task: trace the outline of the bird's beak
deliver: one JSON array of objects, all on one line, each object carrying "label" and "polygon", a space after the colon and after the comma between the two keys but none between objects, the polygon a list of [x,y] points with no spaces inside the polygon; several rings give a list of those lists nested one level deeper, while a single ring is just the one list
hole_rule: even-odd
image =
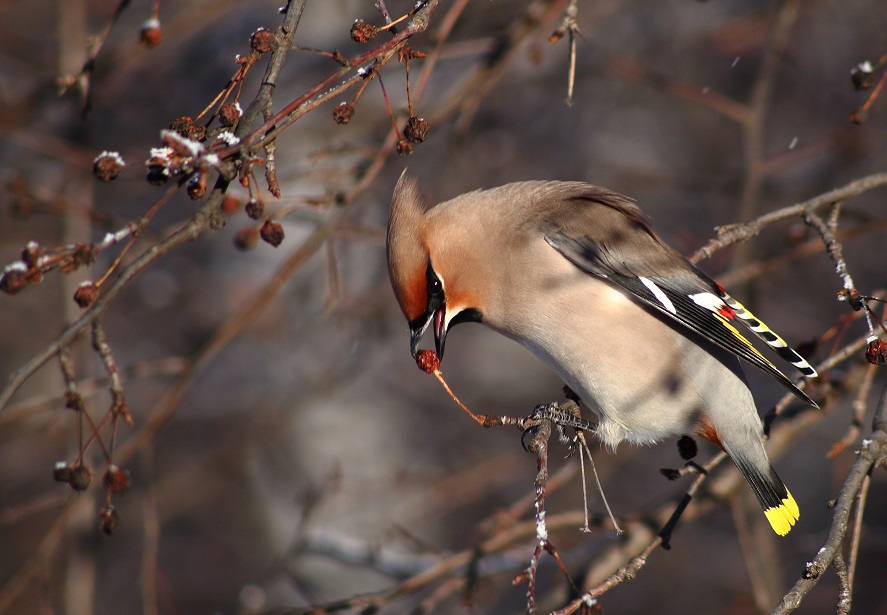
[{"label": "bird's beak", "polygon": [[431,318],[424,315],[418,319],[414,320],[409,323],[410,337],[410,348],[413,358],[416,358],[419,350],[419,345],[423,336],[431,321]]},{"label": "bird's beak", "polygon": [[446,337],[448,330],[446,320],[446,304],[442,303],[435,311],[433,316],[434,328],[435,346],[438,359],[442,359],[444,353]]},{"label": "bird's beak", "polygon": [[441,303],[436,306],[429,306],[429,310],[425,314],[409,323],[410,335],[410,347],[412,356],[415,358],[418,353],[421,340],[429,326],[433,324],[433,330],[435,341],[436,352],[438,357],[442,359],[447,331],[446,318],[446,303]]}]

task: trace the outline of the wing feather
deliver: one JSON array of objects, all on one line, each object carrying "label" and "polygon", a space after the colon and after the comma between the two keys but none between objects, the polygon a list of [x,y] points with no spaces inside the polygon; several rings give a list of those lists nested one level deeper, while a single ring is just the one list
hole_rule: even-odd
[{"label": "wing feather", "polygon": [[774,377],[801,399],[816,408],[816,403],[802,391],[749,341],[732,323],[739,322],[772,346],[806,375],[815,374],[814,370],[778,336],[731,297],[716,283],[676,252],[663,243],[650,230],[645,237],[634,238],[646,244],[641,247],[649,253],[658,266],[655,273],[648,262],[639,262],[636,249],[624,251],[619,246],[549,227],[544,234],[546,242],[581,269],[596,277],[606,280],[624,289],[642,303],[656,310],[668,319],[685,327]]}]

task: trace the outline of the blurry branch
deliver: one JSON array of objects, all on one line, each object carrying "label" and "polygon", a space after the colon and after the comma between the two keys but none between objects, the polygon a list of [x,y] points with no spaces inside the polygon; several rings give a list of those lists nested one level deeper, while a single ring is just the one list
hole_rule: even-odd
[{"label": "blurry branch", "polygon": [[[848,473],[834,506],[834,513],[831,527],[826,541],[815,557],[806,567],[802,576],[789,591],[777,607],[772,611],[770,615],[782,615],[793,612],[826,571],[836,560],[839,556],[843,558],[842,547],[849,528],[858,530],[858,523],[851,527],[850,516],[855,501],[857,501],[857,515],[861,517],[864,500],[864,487],[873,468],[887,464],[887,386],[884,386],[872,422],[873,433],[863,441],[856,460]],[[842,597],[842,601],[848,603],[842,612],[849,612],[849,595]],[[845,571],[841,576],[846,578],[842,583],[848,592],[850,588]],[[853,541],[859,540],[854,536]]]},{"label": "blurry branch", "polygon": [[[125,380],[154,378],[178,375],[185,367],[188,360],[180,357],[168,357],[159,359],[132,363],[122,368],[120,372]],[[0,415],[0,426],[30,417],[40,412],[57,410],[64,402],[64,394],[54,393],[49,393],[20,401],[7,407]],[[86,399],[98,393],[109,386],[109,378],[105,377],[84,378],[77,381],[76,385],[82,399]]]},{"label": "blurry branch", "polygon": [[[376,66],[381,66],[388,62],[406,42],[411,37],[426,30],[430,23],[430,17],[440,0],[427,0],[418,4],[404,28],[388,41],[371,50],[350,59],[339,69],[294,100],[268,119],[265,123],[243,139],[242,144],[232,146],[218,154],[223,158],[236,154],[242,147],[247,159],[250,152],[271,142],[289,126],[312,110],[335,96],[372,76],[372,72],[360,70],[371,62]],[[341,78],[352,72],[356,73],[339,85],[335,85]]]},{"label": "blurry branch", "polygon": [[605,68],[609,73],[617,77],[631,80],[665,93],[706,107],[738,123],[745,123],[752,112],[748,106],[724,94],[702,87],[697,84],[683,81],[657,71],[641,64],[620,57],[616,57],[609,60]]},{"label": "blurry branch", "polygon": [[730,245],[743,242],[757,235],[768,225],[791,218],[803,216],[807,212],[815,212],[821,208],[846,200],[887,184],[887,172],[874,174],[852,181],[844,186],[819,195],[803,202],[775,210],[748,222],[727,225],[716,228],[717,236],[693,253],[689,258],[693,263],[709,258],[716,252]]},{"label": "blurry branch", "polygon": [[90,98],[91,78],[94,71],[98,56],[110,32],[132,0],[118,0],[118,4],[102,28],[98,33],[91,36],[88,43],[87,56],[78,73],[61,75],[58,82],[62,94],[75,86],[79,90],[81,97],[81,109],[84,114],[90,110],[91,102]]},{"label": "blurry branch", "polygon": [[[771,270],[782,265],[821,254],[823,250],[822,240],[815,238],[811,238],[798,244],[787,250],[768,257],[762,257],[757,260],[735,269],[719,274],[718,279],[719,283],[728,288],[742,284]],[[862,236],[887,231],[887,218],[858,221],[853,226],[839,230],[836,234],[837,239],[844,243]]]},{"label": "blurry branch", "polygon": [[851,76],[854,85],[857,90],[869,90],[874,82],[875,73],[881,70],[882,74],[871,93],[861,107],[851,112],[850,117],[851,121],[856,124],[861,124],[867,119],[870,108],[879,96],[887,82],[887,54],[883,54],[874,65],[869,61],[862,62],[851,70]]},{"label": "blurry branch", "polygon": [[[767,115],[779,68],[783,65],[791,34],[798,19],[803,5],[802,0],[783,0],[777,14],[770,38],[770,42],[753,88],[748,112],[743,121],[743,183],[740,204],[740,219],[748,219],[757,215],[760,210],[760,196],[765,176],[765,136]],[[752,257],[751,251],[742,251],[736,254],[736,263],[741,265]]]},{"label": "blurry branch", "polygon": [[[409,38],[427,29],[438,0],[416,3],[408,21],[387,41],[350,59],[331,53],[341,66],[274,114],[270,105],[280,70],[292,44],[305,1],[290,1],[259,91],[235,129],[241,141],[217,150],[219,176],[206,202],[191,219],[120,268],[97,299],[42,352],[13,374],[0,396],[1,411],[24,382],[53,357],[59,357],[69,389],[82,399],[84,392],[65,353],[72,342],[89,327],[108,376],[96,382],[109,384],[115,408],[126,408],[120,376],[99,321],[103,313],[133,278],[178,246],[218,226],[221,201],[229,185],[262,148],[270,171],[277,137],[307,113],[352,87],[368,85],[381,67],[405,49]],[[376,180],[400,135],[390,131],[382,144],[368,154],[354,182],[308,236],[279,266],[269,281],[190,358],[174,365],[177,378],[136,433],[114,452],[114,462],[124,462],[149,445],[159,429],[170,419],[197,375],[263,310],[311,256],[324,248],[343,227],[359,196]],[[665,503],[646,519],[628,519],[628,539],[599,555],[586,576],[588,591],[556,613],[563,615],[580,611],[612,588],[636,576],[659,547],[667,548],[678,519],[694,519],[742,483],[736,470],[711,478],[707,475],[726,457],[720,453],[704,464],[681,499]],[[491,535],[473,548],[437,560],[390,591],[315,608],[311,612],[382,607],[436,583],[441,585],[433,598],[435,602],[460,589],[474,590],[478,575],[490,573],[480,561],[535,537],[537,552],[531,561],[534,573],[542,547],[539,519],[514,521],[540,501],[539,492],[513,503],[506,515],[486,524]],[[855,568],[867,475],[873,466],[884,463],[887,447],[887,388],[876,412],[873,437],[863,443],[863,448],[841,492],[827,546],[784,602],[796,605],[833,561],[841,579],[842,599],[849,604]],[[650,72],[620,60],[613,67],[634,78],[644,79],[676,95],[698,101],[747,126],[745,202],[754,202],[767,169],[762,158],[763,120],[774,82],[776,60],[784,49],[801,3],[791,0],[784,3],[750,106],[676,81],[659,81]],[[717,236],[690,257],[695,263],[732,244],[747,241],[775,222],[797,217],[818,230],[821,239],[807,243],[809,251],[825,245],[832,256],[846,291],[855,290],[840,251],[840,241],[864,229],[837,230],[839,203],[887,183],[887,172],[865,177],[804,202],[758,217],[754,221],[717,228]],[[501,38],[471,75],[431,115],[437,122],[456,114],[463,129],[472,120],[483,98],[504,74],[525,40],[564,10],[561,27],[571,37],[570,74],[575,70],[575,2],[565,0],[535,1]],[[0,611],[5,610],[28,581],[40,573],[59,544],[66,519],[89,500],[80,497],[67,504],[35,553],[0,590]],[[145,501],[144,611],[156,612],[156,561],[160,530],[156,503],[150,493]],[[468,0],[455,0],[439,25],[437,46],[429,55],[413,91],[420,98],[450,33]],[[786,447],[792,435],[823,416],[806,411],[781,424],[769,445]],[[846,344],[817,367],[823,372],[857,355],[869,340],[867,336]],[[0,521],[12,521],[59,504],[54,498],[8,512]],[[581,513],[547,516],[547,529],[581,526]],[[857,513],[848,558],[840,554],[854,497]],[[871,387],[874,373],[870,366],[856,397],[855,421],[864,414],[864,391]],[[549,492],[576,471],[574,465],[546,481]],[[774,409],[767,421],[779,415],[794,399],[788,394]],[[383,0],[376,1],[386,24],[393,24]],[[147,217],[125,235],[135,237],[151,218]],[[354,550],[352,545],[338,545],[343,559]],[[859,435],[851,430],[841,441],[845,446]],[[831,215],[822,220],[818,211],[832,205]],[[679,477],[695,472],[698,465],[678,471]],[[14,410],[20,417],[25,403],[21,403]],[[150,453],[145,460],[150,474]]]},{"label": "blurry branch", "polygon": [[521,19],[517,19],[505,33],[499,38],[487,57],[486,63],[478,67],[450,96],[444,107],[446,109],[454,109],[458,115],[456,122],[457,132],[463,132],[469,128],[482,102],[496,84],[502,79],[521,49],[521,44],[533,33],[553,22],[559,13],[564,12],[568,0],[537,0],[528,7]]},{"label": "blurry branch", "polygon": [[[390,60],[410,35],[426,29],[431,12],[438,2],[419,4],[414,19],[388,42],[347,62],[355,76],[332,88],[325,89],[345,74],[339,70],[273,116],[268,115],[270,98],[284,57],[291,48],[292,39],[304,2],[290,3],[284,22],[277,35],[278,44],[266,71],[261,90],[242,118],[236,132],[245,139],[238,146],[214,153],[223,159],[219,165],[220,175],[206,202],[190,220],[125,265],[79,319],[67,327],[50,346],[13,374],[0,396],[0,409],[4,408],[23,382],[55,355],[61,355],[85,328],[94,324],[131,280],[168,252],[219,224],[218,215],[225,189],[237,174],[225,156],[234,161],[248,160],[253,150],[270,145],[282,130],[335,94],[366,81],[372,74],[359,72],[362,64]],[[317,223],[315,230],[278,268],[268,283],[233,317],[229,319],[191,359],[178,361],[172,368],[178,377],[139,426],[137,432],[113,452],[113,464],[123,464],[153,441],[154,436],[173,414],[196,376],[210,362],[263,310],[292,276],[314,254],[329,242],[351,212],[357,198],[375,181],[392,151],[398,135],[389,132],[383,143],[368,155],[368,166],[362,167],[356,183],[337,197],[337,207]],[[62,533],[53,531],[48,534],[42,546],[0,591],[0,599],[11,602],[58,547]],[[153,593],[156,544],[158,540],[154,504],[146,500],[146,552],[144,561],[145,609],[153,610]],[[457,1],[448,13],[438,33],[438,46],[419,76],[416,98],[421,95],[441,48],[466,4]],[[96,346],[104,353],[109,375],[115,377],[119,374],[115,365],[108,363],[107,346],[98,328],[99,336]],[[89,501],[80,498],[68,502],[58,518],[67,519],[76,507]],[[17,405],[16,416],[26,413],[36,400]],[[442,122],[452,111],[445,108],[433,115]],[[85,392],[92,393],[98,381],[92,381],[85,391],[76,390],[80,399]],[[259,116],[266,119],[259,128],[250,128]],[[516,46],[529,34],[529,30],[511,42]],[[71,372],[69,380],[75,388],[78,383]],[[93,436],[102,428],[90,424]],[[40,510],[45,505],[35,506],[28,510]],[[101,380],[111,384],[112,378]]]}]

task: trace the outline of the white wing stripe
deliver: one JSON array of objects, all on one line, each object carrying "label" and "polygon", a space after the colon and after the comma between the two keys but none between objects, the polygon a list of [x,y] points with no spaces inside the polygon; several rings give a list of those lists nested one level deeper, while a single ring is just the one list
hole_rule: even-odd
[{"label": "white wing stripe", "polygon": [[716,313],[726,305],[722,299],[711,293],[704,292],[691,295],[689,297],[692,301],[701,307]]},{"label": "white wing stripe", "polygon": [[644,285],[664,307],[669,312],[675,315],[677,314],[677,310],[672,302],[660,288],[650,279],[642,276],[638,278]]}]

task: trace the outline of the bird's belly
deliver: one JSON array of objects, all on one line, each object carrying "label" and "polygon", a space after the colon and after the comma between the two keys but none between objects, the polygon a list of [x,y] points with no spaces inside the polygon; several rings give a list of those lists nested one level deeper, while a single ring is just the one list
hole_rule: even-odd
[{"label": "bird's belly", "polygon": [[558,324],[548,323],[538,329],[542,333],[519,340],[557,372],[567,385],[599,416],[598,437],[607,445],[613,447],[622,441],[644,444],[651,444],[672,436],[693,433],[709,400],[723,399],[737,390],[746,390],[740,376],[710,353],[715,349],[698,345],[616,290],[600,284],[594,291],[605,293],[604,300],[596,300],[594,312],[577,312],[575,304],[569,309],[548,311],[558,315]]}]

